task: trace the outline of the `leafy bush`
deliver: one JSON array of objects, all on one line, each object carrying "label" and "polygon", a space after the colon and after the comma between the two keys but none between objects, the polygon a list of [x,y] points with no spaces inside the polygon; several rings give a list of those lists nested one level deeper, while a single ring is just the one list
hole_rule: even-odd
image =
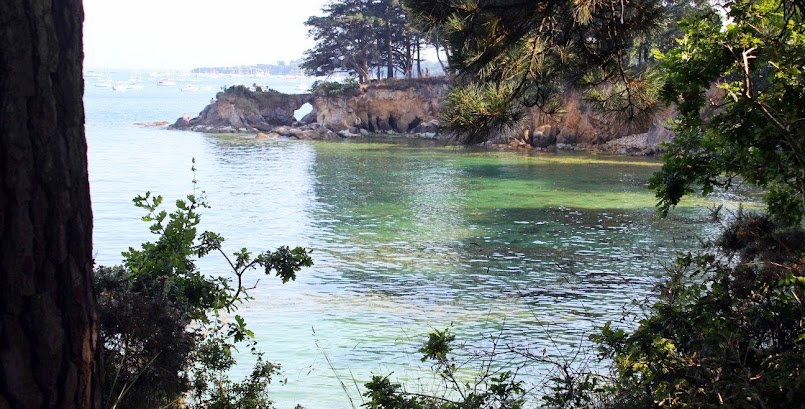
[{"label": "leafy bush", "polygon": [[354,92],[359,89],[360,85],[356,79],[352,77],[347,77],[342,82],[334,81],[315,81],[311,87],[311,92],[317,95],[326,96],[339,96]]},{"label": "leafy bush", "polygon": [[255,92],[248,87],[244,85],[235,85],[228,87],[223,87],[224,93],[228,95],[232,95],[240,97],[250,98],[254,97]]},{"label": "leafy bush", "polygon": [[[165,407],[206,408],[266,408],[272,406],[267,394],[267,385],[279,372],[279,365],[264,361],[243,318],[235,313],[239,305],[251,299],[243,283],[244,274],[260,267],[267,276],[273,272],[285,283],[294,279],[301,268],[312,265],[312,260],[304,248],[281,247],[274,252],[267,251],[254,256],[245,248],[228,256],[222,249],[224,238],[213,232],[197,232],[200,221],[199,209],[208,207],[203,197],[188,195],[185,200],[176,200],[176,209],[169,214],[160,208],[163,198],[147,193],[134,199],[135,206],[146,211],[143,221],[153,223],[149,230],[159,237],[156,241],[142,244],[140,249],[131,248],[124,253],[123,267],[97,267],[95,277],[95,286],[98,296],[99,329],[105,373],[104,406],[112,408],[148,408]],[[258,359],[251,375],[241,382],[232,381],[226,374],[236,363],[232,353],[238,346],[247,347]],[[196,259],[211,253],[219,253],[232,268],[232,277],[202,275],[195,263]]]},{"label": "leafy bush", "polygon": [[[455,335],[451,333],[449,329],[432,331],[426,344],[418,351],[423,354],[421,362],[431,362],[433,370],[438,373],[443,383],[443,390],[450,392],[443,395],[432,395],[412,394],[405,391],[402,385],[390,382],[389,377],[374,376],[371,381],[365,384],[367,390],[363,395],[371,400],[362,405],[374,409],[426,409],[430,408],[459,409],[483,408],[488,409],[519,409],[525,404],[523,382],[516,379],[516,373],[510,370],[493,368],[493,359],[481,358],[482,363],[476,376],[470,381],[464,379],[460,374],[465,368],[460,365],[454,350]],[[463,364],[468,361],[462,358]]]},{"label": "leafy bush", "polygon": [[763,215],[740,218],[725,230],[711,251],[681,255],[669,270],[670,278],[659,289],[657,302],[651,306],[650,313],[633,332],[627,332],[608,325],[593,339],[600,344],[602,356],[613,360],[616,380],[610,391],[620,397],[619,407],[704,407],[726,405],[732,407],[758,408],[763,407],[800,407],[805,398],[805,256],[805,233],[800,229],[781,229]]},{"label": "leafy bush", "polygon": [[169,300],[166,281],[146,284],[141,280],[132,280],[129,271],[123,268],[100,267],[95,270],[95,286],[98,296],[99,333],[103,344],[104,382],[104,407],[134,408],[161,407],[175,402],[191,385],[185,371],[191,364],[191,354],[200,340],[200,335],[186,330],[189,321],[179,305]]},{"label": "leafy bush", "polygon": [[768,193],[764,199],[769,216],[779,224],[798,225],[805,217],[805,128],[801,125],[805,112],[805,92],[803,70],[805,51],[805,4],[799,1],[779,0],[737,0],[711,3],[717,9],[695,14],[679,24],[685,34],[674,49],[659,55],[665,73],[664,100],[675,104],[679,111],[671,126],[675,137],[668,145],[661,170],[652,177],[650,184],[658,199],[659,210],[664,215],[686,195],[697,192],[706,195],[718,189],[730,190],[738,182],[759,186]]}]

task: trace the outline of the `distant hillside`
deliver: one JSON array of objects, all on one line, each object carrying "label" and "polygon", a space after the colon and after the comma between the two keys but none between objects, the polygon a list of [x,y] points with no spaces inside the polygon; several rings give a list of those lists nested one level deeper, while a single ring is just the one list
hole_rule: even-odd
[{"label": "distant hillside", "polygon": [[221,74],[225,75],[229,74],[254,76],[262,74],[271,75],[300,75],[301,73],[299,66],[302,62],[301,58],[300,60],[293,60],[289,62],[280,61],[276,64],[261,64],[246,66],[214,67],[203,67],[195,68],[190,72],[201,74]]}]

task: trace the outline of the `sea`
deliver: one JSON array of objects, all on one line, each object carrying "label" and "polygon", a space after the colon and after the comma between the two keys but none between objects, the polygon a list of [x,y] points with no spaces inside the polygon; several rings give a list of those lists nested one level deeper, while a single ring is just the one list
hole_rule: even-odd
[{"label": "sea", "polygon": [[[658,159],[578,152],[541,153],[465,148],[439,141],[421,140],[398,135],[377,135],[333,141],[263,140],[249,134],[216,135],[174,130],[154,123],[172,123],[185,114],[195,117],[223,87],[240,84],[299,94],[318,79],[304,76],[248,76],[100,70],[86,73],[84,102],[94,229],[93,242],[96,265],[121,265],[121,252],[156,238],[131,199],[146,192],[163,195],[169,213],[175,201],[190,194],[203,195],[211,208],[201,210],[201,229],[224,235],[227,254],[247,247],[253,254],[287,245],[309,248],[315,265],[299,272],[297,280],[285,284],[256,270],[247,277],[253,299],[239,308],[266,359],[281,365],[282,373],[269,387],[276,408],[358,408],[366,402],[364,384],[375,375],[386,376],[412,393],[437,394],[446,391],[440,377],[419,351],[432,331],[449,329],[456,337],[456,361],[459,373],[471,383],[484,368],[516,369],[527,384],[528,407],[538,407],[542,386],[555,368],[544,361],[606,366],[591,358],[589,336],[610,320],[616,326],[631,327],[665,275],[665,269],[678,252],[693,250],[721,229],[712,209],[723,205],[722,216],[757,201],[751,192],[686,200],[665,219],[657,218],[654,194],[647,189],[647,179],[661,167]],[[211,254],[197,263],[204,274],[231,277],[226,260]],[[488,352],[515,349],[548,358],[542,361],[502,357],[490,364]],[[243,350],[232,376],[237,379],[248,374],[253,358]]]}]

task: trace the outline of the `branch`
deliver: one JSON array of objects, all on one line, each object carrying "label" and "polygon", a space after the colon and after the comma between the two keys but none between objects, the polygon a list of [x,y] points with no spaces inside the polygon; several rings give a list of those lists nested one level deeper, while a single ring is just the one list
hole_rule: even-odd
[{"label": "branch", "polygon": [[753,59],[757,57],[750,54],[758,48],[753,47],[751,49],[745,50],[741,53],[742,59],[742,65],[744,72],[744,80],[745,94],[748,99],[752,99],[751,91],[752,85],[750,74],[750,70],[749,59]]}]

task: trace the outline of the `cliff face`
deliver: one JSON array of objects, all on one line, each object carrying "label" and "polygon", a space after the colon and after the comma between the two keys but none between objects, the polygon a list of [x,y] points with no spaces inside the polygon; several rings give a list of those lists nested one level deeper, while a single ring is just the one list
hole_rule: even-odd
[{"label": "cliff face", "polygon": [[307,94],[287,95],[272,90],[266,91],[254,91],[242,86],[237,86],[217,94],[216,100],[201,111],[198,117],[192,118],[179,118],[172,126],[178,129],[187,129],[202,132],[209,132],[213,133],[271,131],[277,127],[291,125],[295,122],[294,113],[297,109],[312,98]]},{"label": "cliff face", "polygon": [[[195,118],[181,118],[171,127],[211,133],[230,132],[263,132],[269,137],[292,137],[298,139],[324,139],[374,133],[414,134],[423,137],[438,137],[441,109],[449,88],[449,82],[443,78],[430,78],[413,81],[397,80],[366,84],[350,89],[339,91],[338,95],[312,94],[287,95],[274,91],[253,91],[244,87],[233,87],[217,95],[216,101],[208,106]],[[659,152],[659,144],[670,140],[673,135],[666,129],[668,121],[676,112],[671,108],[658,108],[653,120],[638,126],[598,112],[585,102],[580,94],[569,92],[564,95],[560,109],[554,114],[546,114],[535,108],[529,110],[524,120],[515,130],[504,146],[527,149],[590,149],[614,151],[630,154],[653,154]],[[312,112],[299,121],[293,113],[306,103],[312,104]]]},{"label": "cliff face", "polygon": [[312,104],[316,113],[316,122],[334,131],[339,131],[357,128],[373,133],[388,132],[403,134],[436,134],[441,107],[449,87],[448,81],[442,79],[414,81],[397,81],[365,85],[347,95],[331,97],[323,96],[315,97]]},{"label": "cliff face", "polygon": [[546,114],[536,108],[529,109],[524,121],[515,131],[509,145],[548,149],[591,149],[613,151],[630,154],[654,154],[659,152],[659,145],[672,139],[673,135],[667,128],[668,122],[676,113],[675,108],[657,106],[652,116],[647,122],[639,123],[620,120],[614,115],[609,115],[598,112],[589,103],[585,102],[581,94],[576,92],[569,92],[563,95],[561,107],[556,114]]},{"label": "cliff face", "polygon": [[[433,137],[438,132],[440,108],[448,89],[448,82],[444,79],[427,79],[416,81],[395,81],[362,85],[334,96],[311,94],[288,95],[273,91],[251,90],[245,87],[233,87],[218,94],[216,100],[205,108],[194,118],[179,118],[171,127],[175,129],[183,129],[211,133],[262,132],[301,139],[326,139],[337,135],[344,137],[353,135],[385,132]],[[312,111],[298,122],[293,114],[306,103],[311,103]]]}]

